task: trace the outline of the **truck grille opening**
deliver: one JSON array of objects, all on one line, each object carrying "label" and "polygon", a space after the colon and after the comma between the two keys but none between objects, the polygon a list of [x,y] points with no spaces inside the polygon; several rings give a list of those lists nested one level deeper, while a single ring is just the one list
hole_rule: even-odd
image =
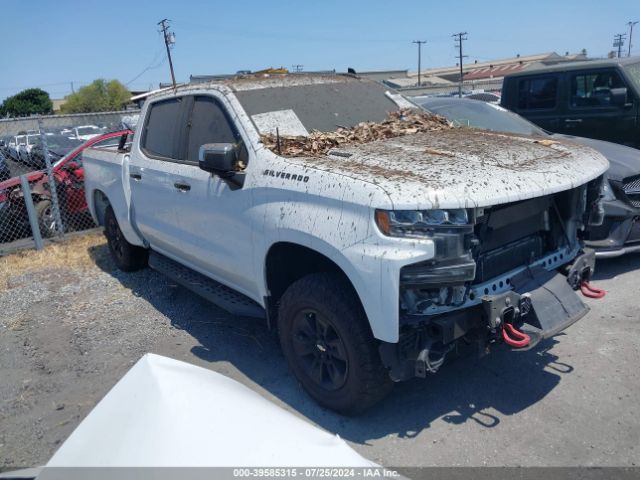
[{"label": "truck grille opening", "polygon": [[[547,196],[486,209],[483,216],[478,217],[474,232],[479,242],[473,254],[477,264],[474,284],[482,283],[519,267],[528,265],[563,246],[567,243],[562,224],[562,212],[554,205],[566,204],[576,197],[565,197]],[[566,216],[571,217],[570,208]]]}]

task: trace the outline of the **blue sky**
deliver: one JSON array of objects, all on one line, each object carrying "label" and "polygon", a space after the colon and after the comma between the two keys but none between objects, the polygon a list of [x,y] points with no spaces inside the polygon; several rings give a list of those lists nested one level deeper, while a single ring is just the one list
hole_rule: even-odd
[{"label": "blue sky", "polygon": [[[164,17],[171,19],[176,42],[172,55],[178,81],[187,80],[190,74],[230,73],[240,70],[303,64],[305,70],[336,69],[343,71],[349,66],[359,70],[392,69],[416,69],[417,51],[411,40],[428,40],[423,47],[423,68],[456,64],[452,33],[468,31],[468,41],[464,43],[469,62],[551,51],[576,53],[585,47],[591,56],[604,56],[610,51],[614,34],[628,32],[628,20],[640,20],[640,0],[620,0],[616,2],[559,0],[516,1],[486,0],[479,2],[457,0],[435,1],[333,1],[219,1],[161,0],[151,1],[33,0],[29,1],[1,0],[4,40],[0,46],[0,100],[27,87],[41,87],[58,99],[69,93],[73,81],[76,88],[97,78],[117,78],[132,89],[146,89],[170,78],[162,40],[155,24]],[[640,56],[640,27],[635,30],[634,53]]]}]

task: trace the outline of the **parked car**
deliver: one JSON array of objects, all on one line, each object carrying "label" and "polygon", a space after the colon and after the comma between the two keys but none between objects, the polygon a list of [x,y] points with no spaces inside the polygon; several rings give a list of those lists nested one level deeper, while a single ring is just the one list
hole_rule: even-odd
[{"label": "parked car", "polygon": [[[108,133],[94,138],[81,144],[54,163],[53,172],[60,204],[63,223],[68,226],[72,226],[87,218],[88,212],[84,194],[84,179],[83,154],[84,150],[89,147],[112,147],[118,145],[123,135],[133,133],[129,130]],[[19,177],[14,177],[0,183],[0,225],[3,229],[0,233],[0,241],[9,241],[31,235]],[[49,237],[56,233],[56,224],[51,205],[51,192],[48,183],[49,179],[45,171],[34,171],[27,176],[42,236]]]},{"label": "parked car", "polygon": [[573,141],[592,148],[598,151],[609,160],[610,167],[607,171],[603,202],[605,217],[602,225],[592,228],[586,244],[595,250],[598,257],[616,257],[626,253],[640,251],[640,150],[605,141],[548,132],[520,116],[501,107],[478,101],[463,99],[454,99],[416,98],[415,101],[428,111],[441,115],[458,125],[514,134]]},{"label": "parked car", "polygon": [[[82,140],[75,139],[71,139],[61,135],[48,135],[46,136],[48,150],[50,154],[50,158],[53,163],[61,158],[84,143]],[[35,169],[44,169],[46,166],[44,157],[43,148],[41,141],[39,141],[34,145],[33,145],[28,157],[23,160],[21,160],[25,165]]]},{"label": "parked car", "polygon": [[13,159],[17,161],[19,160],[19,146],[26,144],[26,140],[27,134],[20,134],[10,138],[7,147],[9,156]]},{"label": "parked car", "polygon": [[[573,291],[591,276],[596,257],[583,251],[581,238],[588,224],[601,222],[599,201],[602,177],[609,164],[597,151],[574,143],[545,144],[534,138],[451,128],[447,120],[426,113],[377,83],[349,75],[246,75],[149,95],[144,105],[138,130],[128,154],[92,148],[85,153],[85,194],[94,220],[104,227],[110,251],[118,268],[129,271],[151,266],[231,312],[261,318],[278,327],[281,346],[292,371],[310,395],[323,406],[345,413],[359,412],[383,398],[393,382],[435,373],[459,341],[476,342],[480,352],[502,339],[511,346],[532,346],[585,316],[587,308]],[[324,135],[340,136],[346,142],[326,151],[317,151]],[[357,127],[359,142],[347,143],[351,130],[335,133],[337,127]],[[374,130],[383,138],[368,143],[363,140]]]},{"label": "parked car", "polygon": [[604,140],[640,148],[640,56],[615,59],[562,63],[544,68],[528,69],[506,76],[503,82],[501,106],[519,114],[545,129],[552,132]]},{"label": "parked car", "polygon": [[100,135],[105,131],[97,126],[93,125],[84,125],[84,126],[71,127],[71,132],[70,138],[78,139],[85,141]]},{"label": "parked car", "polygon": [[0,182],[4,181],[10,178],[11,177],[11,173],[10,168],[2,151],[0,151]]},{"label": "parked car", "polygon": [[27,166],[33,166],[32,164],[30,155],[33,148],[40,143],[41,139],[40,134],[27,134],[24,143],[19,144],[17,149],[18,155],[18,161],[23,164]]}]

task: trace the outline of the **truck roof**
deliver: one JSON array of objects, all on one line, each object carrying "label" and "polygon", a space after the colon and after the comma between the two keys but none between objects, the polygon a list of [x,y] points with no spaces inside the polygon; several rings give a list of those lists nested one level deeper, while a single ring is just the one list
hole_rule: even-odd
[{"label": "truck roof", "polygon": [[564,62],[554,65],[530,68],[511,74],[505,76],[505,78],[512,78],[537,74],[580,70],[586,68],[599,68],[614,67],[620,65],[624,66],[625,65],[640,62],[640,57],[635,56],[633,57],[629,57],[609,59],[590,60],[582,61]]},{"label": "truck roof", "polygon": [[[235,91],[257,90],[261,89],[281,87],[290,87],[323,84],[357,82],[371,82],[368,80],[362,79],[352,75],[328,73],[324,74],[308,74],[292,73],[284,74],[262,73],[254,74],[242,74],[234,76],[230,78],[214,79],[209,81],[186,84],[177,86],[176,93],[185,92],[192,90],[198,90],[209,87],[218,87],[223,86]],[[161,95],[172,89],[169,87],[152,92],[147,98],[152,98]]]}]

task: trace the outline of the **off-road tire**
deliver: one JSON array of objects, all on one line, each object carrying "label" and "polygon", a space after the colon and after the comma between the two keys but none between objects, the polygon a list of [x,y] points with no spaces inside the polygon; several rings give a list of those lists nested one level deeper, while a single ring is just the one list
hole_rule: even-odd
[{"label": "off-road tire", "polygon": [[51,200],[40,200],[35,206],[36,215],[41,236],[44,238],[50,238],[54,236],[56,232],[56,224],[53,215]]},{"label": "off-road tire", "polygon": [[[282,349],[291,369],[306,391],[322,406],[346,415],[358,414],[378,402],[390,392],[393,384],[386,369],[382,365],[376,341],[371,333],[365,313],[352,287],[336,273],[318,273],[306,276],[291,284],[281,298],[278,313],[278,332]],[[302,338],[308,348],[308,336],[299,329],[300,322],[314,319],[309,312],[315,312],[325,325],[329,325],[341,342],[340,350],[346,359],[346,373],[340,373],[339,378],[344,383],[327,381],[330,385],[327,389],[309,373],[310,365],[319,365],[309,360],[310,356],[325,355],[335,347],[327,347],[328,344],[336,345],[336,339],[319,348],[320,354],[314,351],[308,355],[300,356]],[[325,367],[320,367],[320,377],[332,377]]]},{"label": "off-road tire", "polygon": [[148,250],[144,248],[130,244],[123,235],[111,206],[108,206],[105,212],[104,223],[105,221],[105,228],[104,232],[106,237],[110,253],[117,267],[122,271],[129,272],[139,270],[147,266],[148,258]]}]

